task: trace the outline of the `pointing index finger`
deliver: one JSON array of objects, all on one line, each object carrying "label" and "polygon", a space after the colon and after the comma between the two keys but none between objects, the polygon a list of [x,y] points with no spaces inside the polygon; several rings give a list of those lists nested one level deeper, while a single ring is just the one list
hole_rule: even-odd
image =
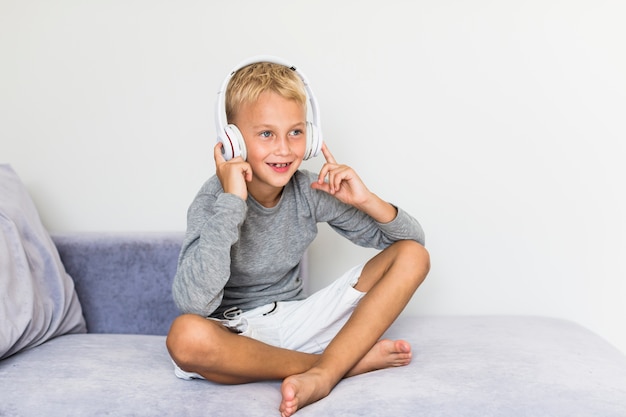
[{"label": "pointing index finger", "polygon": [[321,149],[324,156],[327,162],[332,164],[336,164],[336,160],[335,159],[331,153],[326,145],[326,143],[323,143]]}]

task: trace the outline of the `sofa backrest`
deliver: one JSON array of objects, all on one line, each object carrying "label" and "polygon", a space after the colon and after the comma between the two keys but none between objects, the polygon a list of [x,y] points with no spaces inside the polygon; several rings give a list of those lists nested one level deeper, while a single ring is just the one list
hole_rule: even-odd
[{"label": "sofa backrest", "polygon": [[68,274],[73,278],[86,321],[89,333],[151,334],[166,335],[170,325],[179,312],[172,299],[171,288],[176,269],[177,261],[184,233],[70,233],[66,234],[52,235],[62,261]]}]

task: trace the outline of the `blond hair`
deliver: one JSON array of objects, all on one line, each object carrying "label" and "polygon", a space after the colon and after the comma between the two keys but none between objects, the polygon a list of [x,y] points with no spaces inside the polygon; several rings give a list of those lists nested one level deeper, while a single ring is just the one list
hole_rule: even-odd
[{"label": "blond hair", "polygon": [[284,98],[296,101],[298,103],[306,106],[306,94],[304,84],[302,80],[294,70],[283,65],[267,62],[259,62],[244,67],[238,70],[232,77],[226,90],[225,99],[225,106],[226,116],[229,123],[236,117],[236,112],[243,104],[248,103],[255,102],[263,92],[270,91],[278,94]]}]

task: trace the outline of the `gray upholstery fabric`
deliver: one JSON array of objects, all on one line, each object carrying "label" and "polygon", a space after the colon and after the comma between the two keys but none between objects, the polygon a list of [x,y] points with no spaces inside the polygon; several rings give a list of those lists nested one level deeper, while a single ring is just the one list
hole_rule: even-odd
[{"label": "gray upholstery fabric", "polygon": [[177,261],[183,237],[183,233],[136,233],[132,234],[82,233],[52,235],[67,272],[73,277],[90,333],[130,333],[166,335],[173,320],[179,313],[170,294]]},{"label": "gray upholstery fabric", "polygon": [[[276,416],[280,398],[280,380],[233,386],[224,386],[201,380],[183,381],[174,376],[173,367],[165,347],[165,334],[176,313],[170,291],[182,234],[73,234],[55,237],[62,258],[73,277],[91,333],[61,336],[0,361],[0,416],[247,416]],[[532,317],[405,317],[400,318],[388,332],[387,337],[407,339],[413,345],[414,359],[410,366],[373,372],[343,380],[328,397],[299,411],[297,417],[316,416],[501,417],[626,417],[626,356],[596,335],[574,323],[555,319]]]},{"label": "gray upholstery fabric", "polygon": [[[342,416],[506,417],[537,416],[564,417],[626,417],[626,357],[597,336],[574,323],[544,318],[504,317],[403,317],[387,333],[392,338],[404,337],[413,344],[415,355],[412,364],[406,367],[378,371],[343,380],[328,397],[299,411],[296,416]],[[95,334],[61,336],[41,346],[0,362],[0,416],[235,416],[262,417],[278,415],[277,409],[280,399],[280,381],[224,386],[201,380],[183,381],[174,376],[162,336]]]}]

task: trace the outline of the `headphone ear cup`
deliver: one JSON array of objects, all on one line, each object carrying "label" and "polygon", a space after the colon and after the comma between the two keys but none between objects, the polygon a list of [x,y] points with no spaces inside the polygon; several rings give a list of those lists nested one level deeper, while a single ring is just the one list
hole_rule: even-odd
[{"label": "headphone ear cup", "polygon": [[243,136],[237,127],[233,124],[228,124],[224,129],[224,137],[226,138],[222,139],[223,147],[223,153],[225,160],[229,160],[238,156],[241,156],[245,161],[247,158],[247,152],[244,141]]},{"label": "headphone ear cup", "polygon": [[322,140],[321,133],[317,127],[317,126],[307,120],[306,127],[307,136],[306,139],[306,149],[304,157],[304,161],[318,155],[321,149],[322,145]]}]

